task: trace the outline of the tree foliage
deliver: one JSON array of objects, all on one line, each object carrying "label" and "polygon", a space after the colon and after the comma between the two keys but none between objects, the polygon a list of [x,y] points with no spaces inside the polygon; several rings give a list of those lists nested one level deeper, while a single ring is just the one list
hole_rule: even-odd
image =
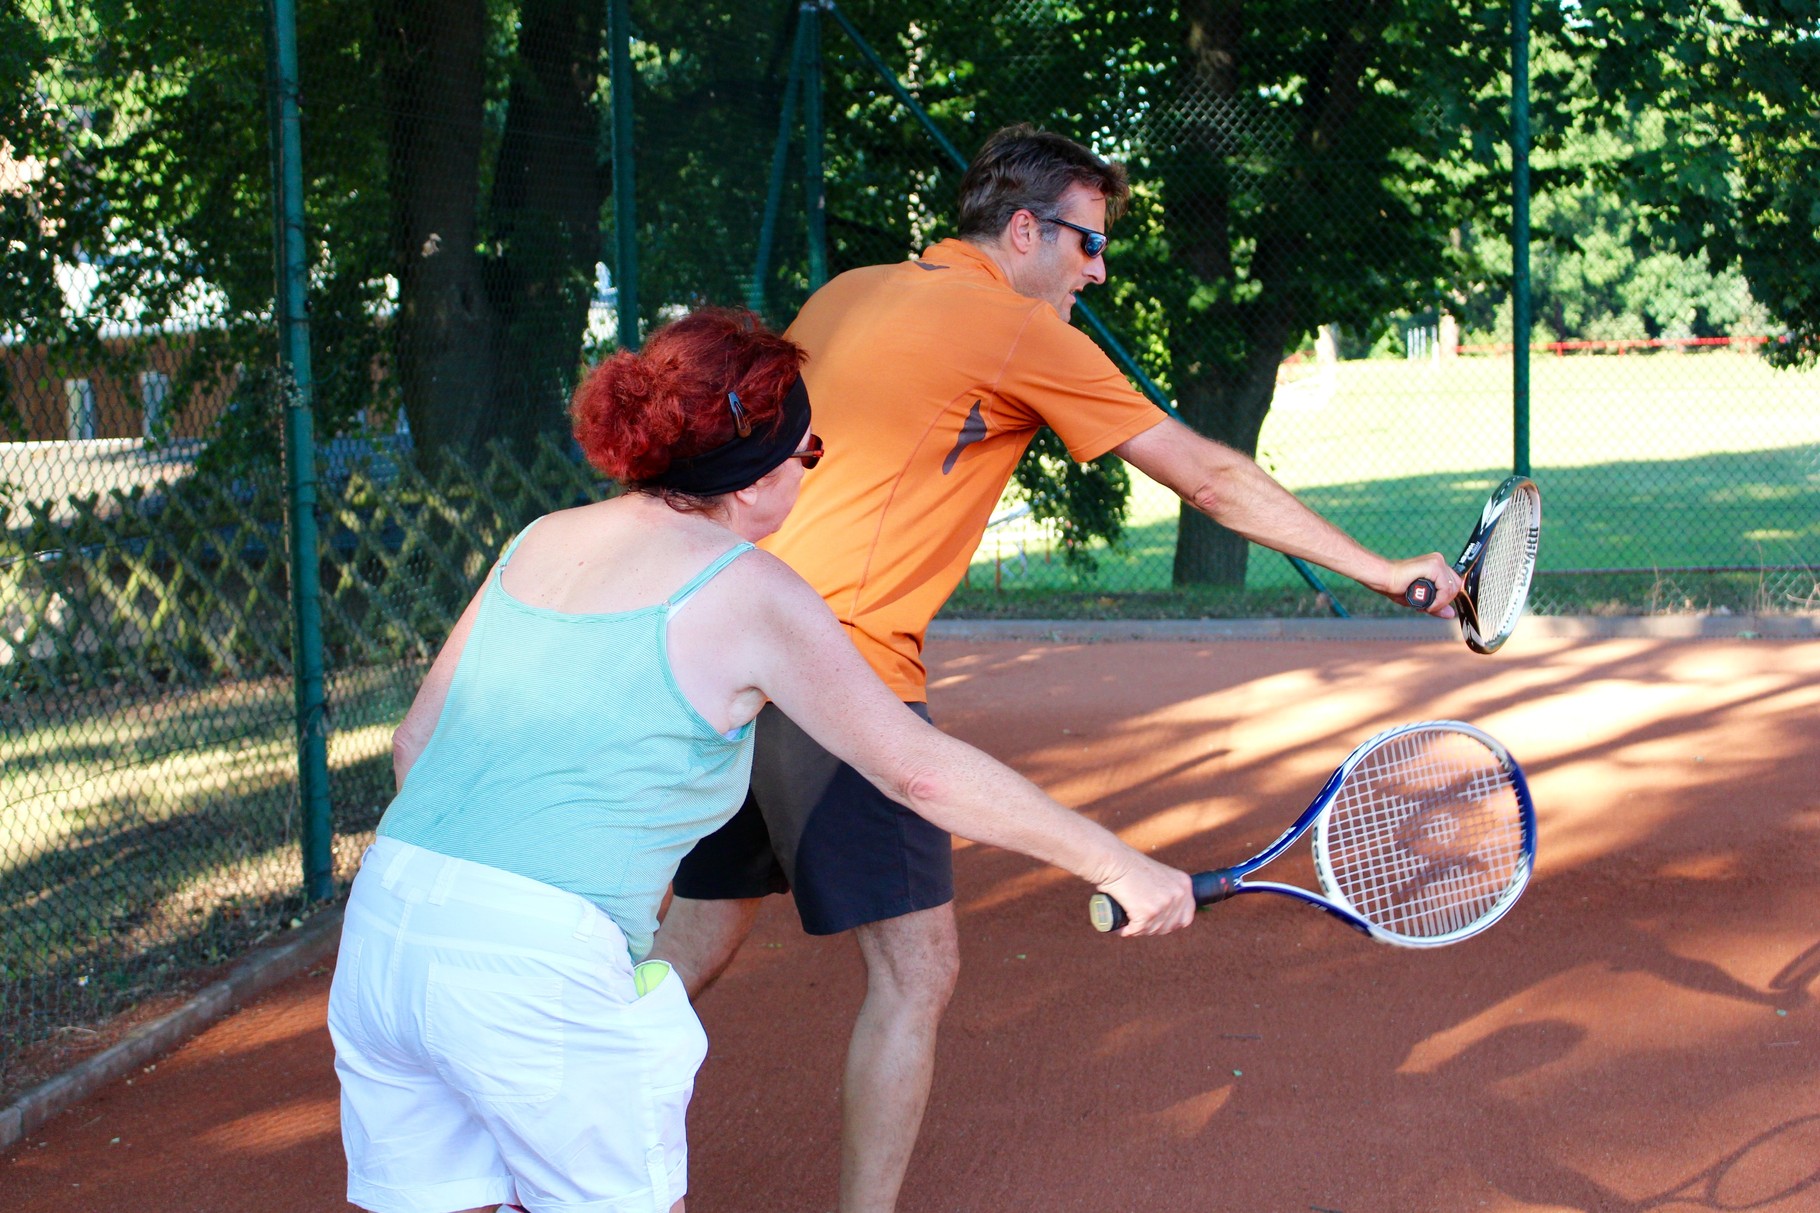
[{"label": "tree foliage", "polygon": [[1620,99],[1621,104],[1584,110],[1576,132],[1585,136],[1659,121],[1660,138],[1626,141],[1624,151],[1601,166],[1599,185],[1628,202],[1636,214],[1636,243],[1704,259],[1717,272],[1739,267],[1755,298],[1788,331],[1768,355],[1783,365],[1811,364],[1820,357],[1820,194],[1820,121],[1816,121],[1815,96],[1820,93],[1820,0],[1625,0],[1581,5],[1562,36],[1585,66],[1595,96]]},{"label": "tree foliage", "polygon": [[[804,211],[821,206],[829,271],[900,258],[949,233],[959,171],[896,97],[906,88],[964,156],[1003,123],[1027,120],[1080,137],[1132,166],[1135,205],[1114,233],[1111,283],[1087,298],[1194,426],[1254,453],[1281,359],[1326,322],[1366,330],[1399,312],[1487,309],[1508,283],[1508,5],[1481,0],[1286,0],[1279,3],[1016,0],[1003,5],[852,0],[841,12],[888,63],[890,84],[819,9],[823,200],[815,202],[800,128],[780,125],[800,7],[713,0],[687,5],[633,3],[640,319],[762,295],[769,318],[785,323],[812,286]],[[316,404],[326,433],[406,413],[419,445],[465,449],[552,432],[584,356],[596,263],[613,261],[602,13],[599,0],[323,0],[298,7]],[[1776,358],[1812,359],[1820,326],[1820,138],[1812,121],[1820,0],[1591,1],[1536,9],[1533,73],[1540,321],[1557,332],[1700,331],[1766,320],[1789,327]],[[196,382],[274,360],[264,34],[252,10],[188,0],[32,0],[0,9],[0,119],[11,159],[43,169],[27,190],[0,191],[0,328],[51,344],[68,363],[101,355],[106,325],[188,325],[199,344],[185,371]],[[1017,479],[1040,514],[1061,519],[1071,540],[1116,535],[1127,482],[1116,465],[1065,466],[1041,443]],[[1179,531],[1178,583],[1241,581],[1248,546],[1189,510]],[[270,410],[247,388],[214,449],[239,458],[271,453]],[[74,314],[60,274],[83,265],[94,289]]]}]

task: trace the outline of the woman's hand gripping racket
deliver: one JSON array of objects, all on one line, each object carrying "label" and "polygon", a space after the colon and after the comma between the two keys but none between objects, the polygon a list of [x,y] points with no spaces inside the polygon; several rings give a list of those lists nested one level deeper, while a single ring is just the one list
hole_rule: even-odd
[{"label": "woman's hand gripping racket", "polygon": [[[1269,892],[1290,896],[1319,907],[1378,940],[1402,946],[1427,947],[1459,942],[1489,927],[1509,910],[1526,886],[1534,864],[1536,826],[1530,794],[1520,768],[1500,743],[1469,724],[1444,721],[1407,724],[1373,736],[1349,755],[1297,821],[1263,852],[1237,865],[1192,876],[1196,903],[1205,906],[1242,893]],[[1246,879],[1311,829],[1313,856],[1321,893],[1290,885]],[[1103,933],[1119,929],[1127,919],[1121,906],[1101,892],[1089,901],[1093,925]]]},{"label": "woman's hand gripping racket", "polygon": [[[1537,558],[1541,514],[1540,491],[1530,479],[1514,475],[1499,486],[1486,504],[1479,521],[1453,568],[1463,578],[1463,588],[1454,603],[1466,644],[1477,653],[1491,654],[1509,638],[1524,609]],[[1426,611],[1433,603],[1437,586],[1428,578],[1419,578],[1408,586],[1403,597],[1410,606]]]}]

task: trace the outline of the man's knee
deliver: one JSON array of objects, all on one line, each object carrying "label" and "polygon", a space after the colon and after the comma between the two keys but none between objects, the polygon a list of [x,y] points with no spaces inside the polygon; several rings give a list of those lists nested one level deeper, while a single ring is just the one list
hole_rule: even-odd
[{"label": "man's knee", "polygon": [[918,1006],[939,1015],[948,1003],[957,982],[959,970],[958,940],[952,904],[944,905],[855,928],[867,970],[868,994],[891,998],[900,1003]]}]

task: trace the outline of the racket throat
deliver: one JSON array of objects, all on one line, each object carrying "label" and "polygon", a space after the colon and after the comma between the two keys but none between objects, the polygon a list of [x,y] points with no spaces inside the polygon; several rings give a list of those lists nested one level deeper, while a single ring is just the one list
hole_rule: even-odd
[{"label": "racket throat", "polygon": [[1204,907],[1226,900],[1240,891],[1243,870],[1238,868],[1225,868],[1195,874],[1192,878],[1193,896],[1197,906]]}]

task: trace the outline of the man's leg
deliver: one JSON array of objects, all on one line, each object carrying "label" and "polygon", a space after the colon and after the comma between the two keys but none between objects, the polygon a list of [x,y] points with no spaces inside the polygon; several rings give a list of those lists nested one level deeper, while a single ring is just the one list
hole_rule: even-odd
[{"label": "man's leg", "polygon": [[697,900],[676,895],[665,912],[648,959],[668,961],[680,977],[691,1000],[695,999],[723,972],[751,931],[763,898],[716,900]]},{"label": "man's leg", "polygon": [[854,928],[867,971],[867,992],[850,1041],[843,1090],[843,1126],[840,1213],[892,1213],[921,1125],[932,1082],[937,1029],[957,981],[959,963],[956,926],[952,903]]}]

